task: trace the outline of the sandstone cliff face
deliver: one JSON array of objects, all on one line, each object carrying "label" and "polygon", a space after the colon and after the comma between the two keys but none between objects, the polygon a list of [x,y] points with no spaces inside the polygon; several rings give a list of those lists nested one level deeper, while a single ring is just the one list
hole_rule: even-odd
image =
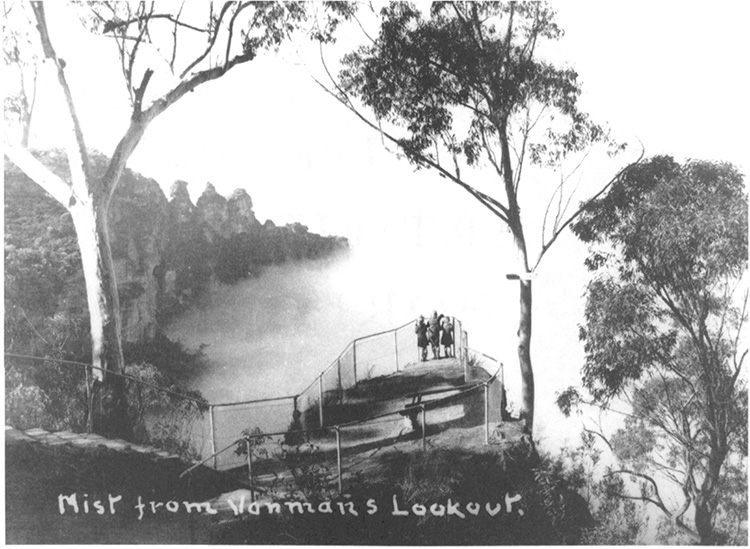
[{"label": "sandstone cliff face", "polygon": [[[66,210],[10,163],[5,165],[6,259],[6,289],[10,289],[10,306],[35,319],[35,330],[58,329],[63,314],[71,323],[87,316],[87,305],[80,264],[80,254],[72,222]],[[110,239],[120,300],[124,341],[137,341],[152,337],[156,332],[156,302],[158,287],[154,272],[161,260],[165,242],[165,230],[169,222],[166,199],[157,182],[126,169],[114,196],[109,213]],[[60,151],[51,151],[41,154],[41,161],[64,178],[68,177],[67,161]],[[105,156],[92,152],[90,159],[94,175],[103,174],[106,164]],[[38,305],[43,296],[44,308]],[[23,281],[16,285],[14,277]]]},{"label": "sandstone cliff face", "polygon": [[116,191],[109,213],[113,254],[120,298],[123,338],[132,342],[153,338],[157,330],[156,308],[159,285],[156,277],[166,242],[166,231],[170,222],[166,199],[157,182],[128,171]]},{"label": "sandstone cliff face", "polygon": [[[265,265],[293,260],[324,258],[348,247],[346,238],[318,236],[299,223],[278,227],[270,220],[261,225],[254,214],[252,199],[245,190],[237,189],[228,199],[221,196],[210,183],[193,206],[185,181],[176,181],[171,188],[168,201],[157,182],[126,169],[114,196],[109,213],[110,238],[120,299],[123,337],[125,342],[140,342],[154,337],[162,320],[184,309],[214,279],[228,283],[259,274]],[[12,165],[5,165],[5,265],[6,308],[15,312],[19,322],[11,320],[6,310],[6,340],[21,341],[26,348],[36,340],[44,341],[59,330],[61,322],[85,323],[88,313],[75,229],[66,210]],[[67,160],[60,151],[42,153],[42,161],[63,177],[67,177]],[[100,153],[91,153],[93,175],[105,172],[107,159]],[[84,329],[74,337],[84,338]],[[63,335],[63,339],[72,341],[72,337]]]}]

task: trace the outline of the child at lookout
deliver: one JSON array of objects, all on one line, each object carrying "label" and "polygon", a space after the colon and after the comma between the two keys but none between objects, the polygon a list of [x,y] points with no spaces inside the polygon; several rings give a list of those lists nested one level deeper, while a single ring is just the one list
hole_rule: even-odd
[{"label": "child at lookout", "polygon": [[444,350],[445,357],[451,357],[455,356],[454,352],[452,347],[454,342],[453,335],[453,325],[449,316],[444,316],[442,320],[442,326],[441,345],[443,346]]},{"label": "child at lookout", "polygon": [[427,361],[427,345],[428,341],[427,336],[427,325],[425,324],[424,317],[420,316],[415,326],[415,332],[417,335],[417,344],[420,350],[420,357],[421,361]]}]

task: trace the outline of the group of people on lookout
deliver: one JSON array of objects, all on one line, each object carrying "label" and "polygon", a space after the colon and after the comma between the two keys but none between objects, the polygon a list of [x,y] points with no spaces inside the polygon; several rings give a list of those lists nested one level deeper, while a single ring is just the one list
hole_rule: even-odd
[{"label": "group of people on lookout", "polygon": [[[427,361],[427,347],[429,342],[432,351],[433,359],[446,358],[455,356],[453,332],[453,324],[450,317],[439,314],[434,310],[432,314],[426,321],[424,316],[420,316],[415,325],[415,332],[417,335],[417,344],[419,348],[421,361]],[[443,356],[441,356],[441,345],[443,349]]]}]

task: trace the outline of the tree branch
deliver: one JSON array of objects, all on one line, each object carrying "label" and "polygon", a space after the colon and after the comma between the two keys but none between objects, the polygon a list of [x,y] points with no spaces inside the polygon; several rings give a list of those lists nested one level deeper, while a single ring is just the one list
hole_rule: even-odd
[{"label": "tree branch", "polygon": [[560,235],[583,211],[588,203],[598,198],[627,170],[633,166],[637,165],[642,160],[645,153],[645,149],[641,143],[642,147],[640,156],[636,161],[629,164],[623,168],[599,191],[585,202],[556,230],[555,230],[550,238],[543,246],[538,256],[532,271],[537,268],[545,254],[554,243]]},{"label": "tree branch", "polygon": [[129,127],[125,134],[116,147],[102,181],[105,187],[107,204],[111,199],[114,192],[115,185],[123,171],[129,158],[140,141],[149,123],[154,119],[187,94],[203,83],[219,78],[234,67],[251,60],[255,57],[255,52],[246,52],[233,58],[227,64],[197,72],[188,79],[181,82],[174,88],[162,97],[154,102],[150,107],[138,115],[133,116]]},{"label": "tree branch", "polygon": [[4,153],[6,157],[32,180],[46,191],[51,196],[66,209],[70,207],[73,196],[72,187],[50,170],[30,153],[28,150],[22,147],[12,145],[6,142],[4,148]]},{"label": "tree branch", "polygon": [[144,94],[150,80],[154,72],[152,69],[147,69],[144,74],[141,83],[134,93],[134,97],[133,116],[139,116],[142,112],[142,103]]},{"label": "tree branch", "polygon": [[204,52],[200,55],[187,66],[180,75],[181,80],[210,53],[217,39],[223,18],[229,8],[233,3],[231,0],[224,3],[218,16],[215,28],[210,36],[209,42]]},{"label": "tree branch", "polygon": [[[72,125],[72,132],[66,140],[66,146],[71,174],[72,187],[79,190],[81,195],[85,191],[89,170],[89,162],[87,149],[71,92],[64,71],[64,62],[57,57],[49,36],[43,2],[36,1],[31,4],[37,23],[37,28],[42,44],[44,54],[55,66],[58,80],[64,95],[70,121]],[[70,204],[64,204],[67,209]]]},{"label": "tree branch", "polygon": [[666,507],[660,495],[658,486],[653,478],[644,474],[625,469],[620,469],[609,473],[603,476],[606,478],[619,474],[625,474],[644,479],[652,486],[653,492],[653,496],[657,498],[655,501],[649,498],[637,498],[640,499],[644,499],[653,503],[669,516],[673,516]]},{"label": "tree branch", "polygon": [[[235,10],[230,19],[228,27],[228,33],[227,44],[224,63],[228,64],[230,56],[230,53],[234,30],[235,21],[239,14],[251,4],[251,2],[245,2],[237,5]],[[261,11],[256,11],[254,18],[249,27],[250,28],[254,27]]]},{"label": "tree branch", "polygon": [[[508,224],[508,218],[506,214],[506,207],[491,197],[475,189],[470,185],[466,183],[444,168],[440,164],[420,153],[413,153],[418,157],[419,161],[429,166],[438,171],[440,175],[450,180],[466,190],[495,215]],[[353,105],[347,94],[338,86],[329,71],[321,54],[321,60],[328,76],[334,86],[341,95],[337,95],[311,74],[313,81],[325,91],[366,124],[403,150],[401,140],[393,136],[372,122],[361,114]]]},{"label": "tree branch", "polygon": [[179,26],[201,33],[207,33],[208,29],[202,29],[183,22],[176,18],[171,14],[148,14],[121,21],[111,20],[105,22],[104,28],[102,30],[103,33],[108,33],[124,27],[127,27],[135,23],[147,22],[153,19],[165,19]]},{"label": "tree branch", "polygon": [[583,427],[582,427],[585,432],[589,433],[598,437],[605,442],[610,451],[614,453],[614,450],[609,441],[601,432],[589,429],[584,425]]}]

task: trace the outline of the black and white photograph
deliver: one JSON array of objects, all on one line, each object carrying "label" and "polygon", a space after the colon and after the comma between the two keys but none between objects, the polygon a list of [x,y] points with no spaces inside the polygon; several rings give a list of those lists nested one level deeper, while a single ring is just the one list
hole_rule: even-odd
[{"label": "black and white photograph", "polygon": [[745,172],[750,166],[749,5],[738,1],[425,1],[405,2],[140,0],[50,1],[3,0],[4,450],[5,544],[452,546],[481,545],[748,545],[748,198]]}]

